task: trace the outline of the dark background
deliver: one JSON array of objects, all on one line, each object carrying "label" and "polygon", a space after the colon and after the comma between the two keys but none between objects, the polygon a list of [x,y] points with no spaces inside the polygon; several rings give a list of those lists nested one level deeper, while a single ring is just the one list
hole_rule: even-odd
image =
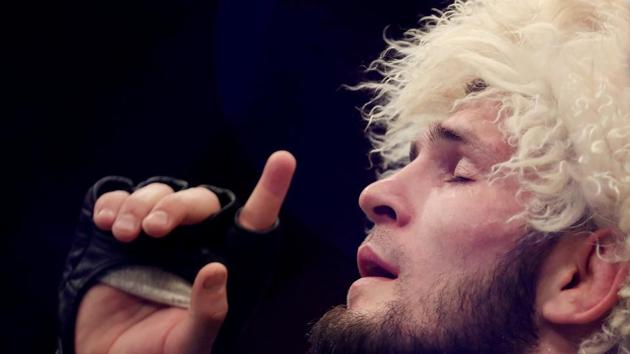
[{"label": "dark background", "polygon": [[245,341],[248,353],[303,353],[308,324],[333,305],[343,303],[348,286],[358,277],[354,252],[364,236],[365,220],[356,203],[360,190],[374,178],[366,156],[370,146],[364,136],[364,124],[356,108],[368,100],[367,93],[349,92],[341,87],[375,77],[362,71],[384,49],[383,32],[388,24],[387,36],[398,37],[434,7],[444,7],[445,1],[299,1],[112,0],[108,1],[23,1],[3,14],[7,16],[3,55],[9,61],[2,70],[4,86],[2,128],[0,132],[3,196],[1,235],[4,316],[0,353],[54,353],[55,344],[56,288],[85,190],[100,177],[115,174],[131,177],[137,182],[154,175],[169,175],[189,180],[192,184],[209,183],[230,188],[243,200],[248,196],[268,155],[278,149],[289,149],[298,159],[298,169],[281,219],[289,233],[282,248],[276,280]]}]

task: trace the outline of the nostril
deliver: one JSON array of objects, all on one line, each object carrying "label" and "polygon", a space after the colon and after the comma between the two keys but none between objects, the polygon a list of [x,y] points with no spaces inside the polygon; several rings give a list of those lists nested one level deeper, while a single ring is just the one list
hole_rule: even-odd
[{"label": "nostril", "polygon": [[397,218],[396,212],[395,212],[393,208],[392,208],[388,206],[382,205],[374,208],[373,210],[375,214],[381,216],[385,216],[391,219],[392,220],[396,220]]},{"label": "nostril", "polygon": [[369,234],[370,230],[375,226],[375,223],[372,221],[368,219],[365,220],[365,225],[364,229],[366,230],[366,234]]}]

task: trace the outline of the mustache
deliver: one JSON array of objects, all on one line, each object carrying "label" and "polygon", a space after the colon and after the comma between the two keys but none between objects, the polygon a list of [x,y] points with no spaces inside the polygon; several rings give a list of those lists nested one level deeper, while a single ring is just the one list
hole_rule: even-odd
[{"label": "mustache", "polygon": [[366,231],[366,236],[360,245],[371,244],[369,245],[380,253],[386,259],[397,264],[399,267],[406,264],[406,254],[403,245],[396,242],[392,232],[387,227],[375,226]]},{"label": "mustache", "polygon": [[366,227],[365,232],[365,237],[361,244],[370,243],[375,244],[379,246],[383,246],[383,247],[387,246],[392,247],[392,241],[390,235],[391,234],[388,230],[381,226],[371,225],[373,226]]}]

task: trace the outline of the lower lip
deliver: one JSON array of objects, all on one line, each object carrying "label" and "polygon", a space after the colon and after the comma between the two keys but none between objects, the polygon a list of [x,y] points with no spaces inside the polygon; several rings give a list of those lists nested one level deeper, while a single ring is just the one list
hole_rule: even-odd
[{"label": "lower lip", "polygon": [[363,288],[376,286],[380,284],[383,284],[394,281],[395,279],[383,277],[363,277],[353,282],[348,291],[347,298],[347,307],[352,308],[352,304],[355,303],[357,298],[361,293]]},{"label": "lower lip", "polygon": [[367,277],[363,277],[356,280],[351,286],[351,287],[358,286],[358,287],[365,286],[375,283],[388,282],[394,281],[395,279],[384,277],[373,276],[369,276]]}]

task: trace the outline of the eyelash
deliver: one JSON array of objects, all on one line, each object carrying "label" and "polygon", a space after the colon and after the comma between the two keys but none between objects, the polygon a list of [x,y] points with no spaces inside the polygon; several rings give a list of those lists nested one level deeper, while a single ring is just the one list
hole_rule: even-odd
[{"label": "eyelash", "polygon": [[[456,175],[455,173],[457,169],[457,165],[453,168],[453,173],[448,175],[450,176],[445,180],[446,183],[465,184],[476,181],[472,178],[460,175]],[[408,159],[409,159],[409,163],[413,162],[418,155],[418,152],[414,143],[412,143],[410,149]]]},{"label": "eyelash", "polygon": [[455,176],[451,176],[445,181],[448,183],[454,183],[463,184],[467,183],[474,182],[474,180],[470,178],[467,177],[454,175]]},{"label": "eyelash", "polygon": [[[463,184],[470,183],[476,181],[472,178],[466,176],[471,174],[467,173],[464,173],[468,170],[464,167],[459,167],[460,162],[462,161],[458,161],[458,162],[453,169],[452,173],[448,173],[450,174],[446,180],[447,183],[452,183]],[[463,168],[464,172],[463,174],[461,170]]]}]

